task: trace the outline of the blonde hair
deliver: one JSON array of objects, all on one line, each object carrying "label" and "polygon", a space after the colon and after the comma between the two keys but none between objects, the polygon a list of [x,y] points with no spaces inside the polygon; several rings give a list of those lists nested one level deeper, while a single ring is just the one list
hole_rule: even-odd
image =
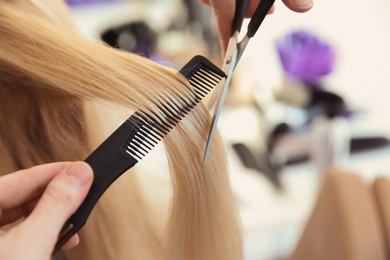
[{"label": "blonde hair", "polygon": [[[1,106],[0,129],[0,154],[3,158],[1,174],[43,163],[55,161],[84,159],[103,138],[101,130],[96,123],[98,116],[91,108],[90,104],[97,101],[117,104],[132,110],[152,111],[158,115],[157,104],[169,99],[192,98],[192,90],[186,81],[175,71],[159,65],[139,56],[120,51],[89,41],[78,35],[70,21],[65,5],[56,1],[48,1],[45,5],[36,1],[0,1],[0,102]],[[211,116],[203,104],[199,105],[163,139],[170,168],[173,192],[170,216],[166,226],[159,225],[158,218],[148,206],[133,173],[126,173],[114,183],[99,201],[86,225],[80,232],[81,244],[66,254],[71,259],[160,259],[163,255],[167,259],[238,259],[242,257],[241,232],[234,197],[229,182],[226,155],[221,137],[217,134],[211,148],[207,165],[202,168],[201,161]],[[57,14],[53,20],[48,10],[55,6]]]}]

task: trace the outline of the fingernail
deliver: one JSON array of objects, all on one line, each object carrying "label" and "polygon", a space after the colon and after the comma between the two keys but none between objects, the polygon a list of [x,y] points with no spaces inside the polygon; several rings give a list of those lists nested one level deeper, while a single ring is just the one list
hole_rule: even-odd
[{"label": "fingernail", "polygon": [[296,7],[304,9],[309,8],[313,5],[313,4],[312,0],[293,0],[294,3]]},{"label": "fingernail", "polygon": [[92,176],[92,171],[90,167],[86,163],[80,162],[74,162],[69,168],[66,173],[69,176],[71,176],[75,178],[79,181],[80,185],[84,186],[85,185],[89,183]]}]

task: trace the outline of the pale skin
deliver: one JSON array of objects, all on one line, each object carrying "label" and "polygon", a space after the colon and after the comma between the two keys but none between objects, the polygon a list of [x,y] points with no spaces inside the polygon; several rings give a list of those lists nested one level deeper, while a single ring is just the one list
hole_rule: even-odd
[{"label": "pale skin", "polygon": [[[60,162],[37,166],[0,177],[0,259],[39,260],[49,260],[61,229],[65,222],[75,211],[84,199],[92,183],[93,175],[91,167],[87,164],[83,162]],[[78,244],[79,239],[76,233],[61,249],[70,249]],[[18,223],[5,231],[4,226],[15,222]]]},{"label": "pale skin", "polygon": [[[223,52],[226,49],[231,32],[231,26],[235,10],[236,0],[199,0],[202,2],[212,7],[217,24],[219,32],[220,39]],[[283,0],[283,2],[287,7],[293,11],[298,12],[305,12],[311,9],[313,5],[313,0]],[[261,0],[249,0],[248,8],[246,13],[246,17],[252,17],[253,14],[260,1]],[[271,13],[275,10],[273,6],[270,11]]]}]

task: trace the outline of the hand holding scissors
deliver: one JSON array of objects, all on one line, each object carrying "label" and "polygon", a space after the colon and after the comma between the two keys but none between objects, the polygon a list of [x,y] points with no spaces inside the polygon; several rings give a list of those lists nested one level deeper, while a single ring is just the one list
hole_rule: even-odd
[{"label": "hand holding scissors", "polygon": [[214,94],[210,100],[211,104],[215,104],[214,113],[207,143],[203,160],[203,165],[205,165],[211,144],[216,128],[219,117],[227,92],[233,72],[245,49],[250,39],[254,36],[262,22],[273,5],[275,0],[262,0],[257,7],[253,16],[248,25],[246,34],[241,41],[238,40],[238,36],[241,30],[242,25],[248,5],[248,0],[237,0],[235,13],[232,25],[231,35],[229,41],[222,68],[226,75],[226,78],[218,85]]},{"label": "hand holding scissors", "polygon": [[[219,32],[223,53],[225,53],[228,43],[229,38],[231,35],[230,25],[234,15],[235,5],[235,0],[199,0],[202,2],[209,5],[213,8]],[[283,0],[284,4],[293,11],[298,12],[305,12],[311,9],[313,5],[313,0]],[[245,17],[252,17],[255,10],[260,0],[249,0],[248,7],[246,11]],[[272,7],[270,11],[272,13],[273,9]]]}]

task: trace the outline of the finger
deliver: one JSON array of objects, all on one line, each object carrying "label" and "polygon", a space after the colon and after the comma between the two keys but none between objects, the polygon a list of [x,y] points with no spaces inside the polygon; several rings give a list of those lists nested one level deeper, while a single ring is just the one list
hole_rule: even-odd
[{"label": "finger", "polygon": [[10,209],[18,206],[39,197],[49,182],[63,169],[71,163],[69,162],[60,162],[58,163],[53,163],[36,166],[28,169],[18,171],[0,178],[0,209],[5,210]]},{"label": "finger", "polygon": [[79,236],[76,234],[72,236],[61,248],[63,250],[67,250],[71,249],[79,244]]},{"label": "finger", "polygon": [[37,247],[42,247],[42,245],[47,249],[52,250],[62,227],[66,220],[74,213],[85,197],[92,183],[93,175],[91,167],[87,164],[82,162],[76,162],[68,166],[50,182],[35,208],[27,219],[17,227],[19,232],[25,234],[24,239],[31,240],[29,243]]},{"label": "finger", "polygon": [[4,211],[1,215],[0,222],[0,226],[6,225],[14,222],[18,220],[23,217],[27,217],[32,211],[36,205],[37,203],[37,199],[33,201],[29,202],[19,207]]},{"label": "finger", "polygon": [[223,53],[225,53],[231,33],[231,27],[233,19],[235,7],[235,1],[233,0],[227,0],[223,1],[217,0],[211,0],[210,2],[212,7],[214,11],[214,15],[216,19],[218,29],[221,43],[221,47],[223,51]]},{"label": "finger", "polygon": [[311,0],[283,0],[284,4],[290,9],[296,12],[305,12],[311,9],[313,5],[313,1]]}]

